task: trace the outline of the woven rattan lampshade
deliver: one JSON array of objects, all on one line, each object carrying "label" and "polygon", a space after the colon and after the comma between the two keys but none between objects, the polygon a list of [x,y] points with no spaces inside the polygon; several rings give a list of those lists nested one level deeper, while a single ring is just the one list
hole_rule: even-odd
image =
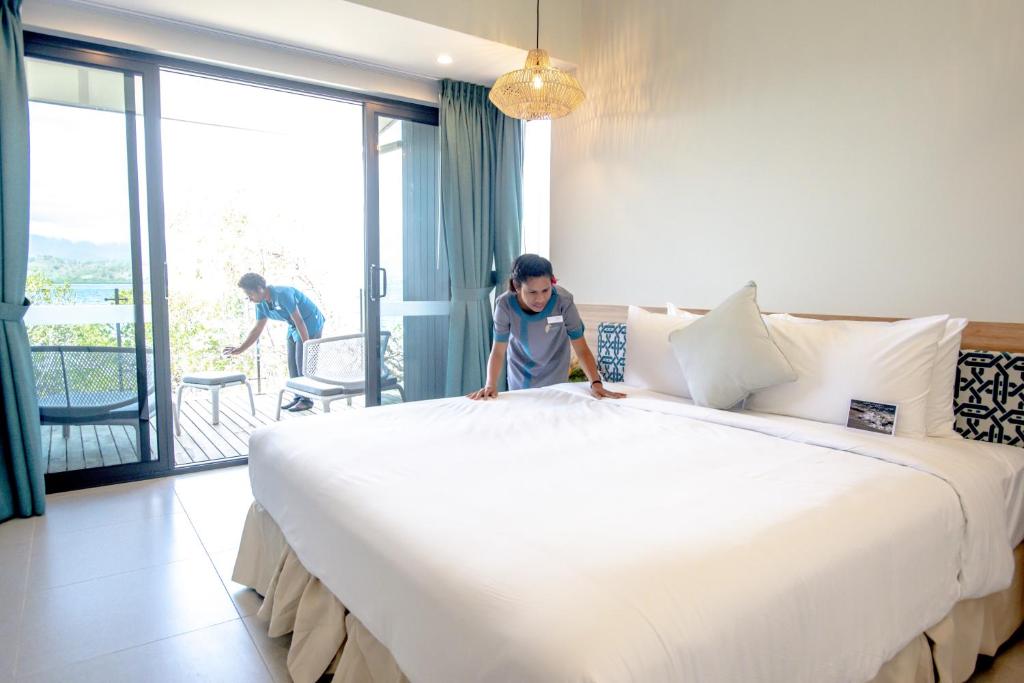
[{"label": "woven rattan lampshade", "polygon": [[571,74],[552,66],[547,52],[542,49],[534,49],[529,51],[524,68],[507,73],[498,78],[490,91],[489,99],[496,107],[509,117],[526,120],[549,119],[559,118],[572,112],[586,98],[583,90],[576,78]]}]

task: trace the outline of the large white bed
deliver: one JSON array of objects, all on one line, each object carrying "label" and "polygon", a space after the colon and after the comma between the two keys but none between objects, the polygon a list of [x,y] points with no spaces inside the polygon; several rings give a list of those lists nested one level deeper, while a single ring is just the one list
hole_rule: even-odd
[{"label": "large white bed", "polygon": [[[1014,574],[1013,550],[1024,535],[1023,449],[952,438],[893,438],[790,417],[706,409],[664,394],[621,386],[628,399],[595,401],[581,385],[567,385],[501,395],[499,401],[440,400],[291,421],[253,434],[249,459],[256,513],[270,517],[293,556],[383,646],[408,680],[418,683],[465,681],[858,681],[867,681],[961,602],[1006,590]],[[252,576],[252,537],[240,553],[237,577]],[[253,513],[245,534],[259,533]]]}]

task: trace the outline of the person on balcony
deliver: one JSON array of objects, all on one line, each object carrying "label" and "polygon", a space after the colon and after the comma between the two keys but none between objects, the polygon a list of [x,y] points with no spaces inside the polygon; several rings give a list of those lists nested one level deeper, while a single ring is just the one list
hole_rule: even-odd
[{"label": "person on balcony", "polygon": [[[290,286],[268,285],[264,277],[256,273],[248,272],[241,277],[238,284],[250,301],[256,304],[256,323],[240,346],[228,346],[223,350],[224,356],[238,356],[254,344],[264,329],[268,319],[287,322],[289,326],[287,346],[289,377],[296,377],[302,374],[303,343],[310,339],[317,339],[322,336],[325,318],[315,303],[299,289]],[[281,406],[286,410],[297,412],[312,408],[312,401],[296,395],[290,402]]]}]

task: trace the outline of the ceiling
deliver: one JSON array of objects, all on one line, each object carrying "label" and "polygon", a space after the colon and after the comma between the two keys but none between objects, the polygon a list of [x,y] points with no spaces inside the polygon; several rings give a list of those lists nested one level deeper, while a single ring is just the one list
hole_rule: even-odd
[{"label": "ceiling", "polygon": [[[220,0],[204,2],[184,2],[180,0],[60,0],[62,4],[91,8],[221,32],[311,51],[364,64],[378,66],[412,76],[431,79],[450,78],[489,85],[502,73],[521,67],[526,55],[526,50],[342,0],[291,0],[287,3],[249,0]],[[441,53],[450,55],[453,61],[448,65],[440,65],[436,60]],[[562,68],[573,68],[572,64],[555,59],[555,64]]]}]

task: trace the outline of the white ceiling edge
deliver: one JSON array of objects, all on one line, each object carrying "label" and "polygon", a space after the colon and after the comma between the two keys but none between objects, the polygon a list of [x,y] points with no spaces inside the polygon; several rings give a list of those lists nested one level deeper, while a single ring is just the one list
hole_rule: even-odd
[{"label": "white ceiling edge", "polygon": [[[86,39],[172,57],[187,59],[417,102],[437,102],[436,80],[447,78],[488,85],[500,74],[522,66],[527,51],[342,0],[294,0],[285,9],[282,3],[253,3],[248,0],[219,0],[207,3],[174,2],[167,0],[33,0],[22,6],[24,27],[48,33]],[[455,60],[448,67],[438,64],[435,57],[443,51]],[[572,68],[571,64],[555,61],[561,68]]]},{"label": "white ceiling edge", "polygon": [[23,24],[25,29],[203,63],[373,95],[379,95],[411,102],[436,104],[438,96],[436,81],[370,66],[338,57],[200,27],[109,10],[67,0],[33,0],[22,7]]},{"label": "white ceiling edge", "polygon": [[[534,46],[537,35],[538,8],[534,0],[401,0],[346,0],[354,3],[476,36],[507,45],[528,49]],[[572,63],[579,63],[581,48],[583,8],[583,0],[546,0],[539,3],[539,43],[552,54]]]}]

